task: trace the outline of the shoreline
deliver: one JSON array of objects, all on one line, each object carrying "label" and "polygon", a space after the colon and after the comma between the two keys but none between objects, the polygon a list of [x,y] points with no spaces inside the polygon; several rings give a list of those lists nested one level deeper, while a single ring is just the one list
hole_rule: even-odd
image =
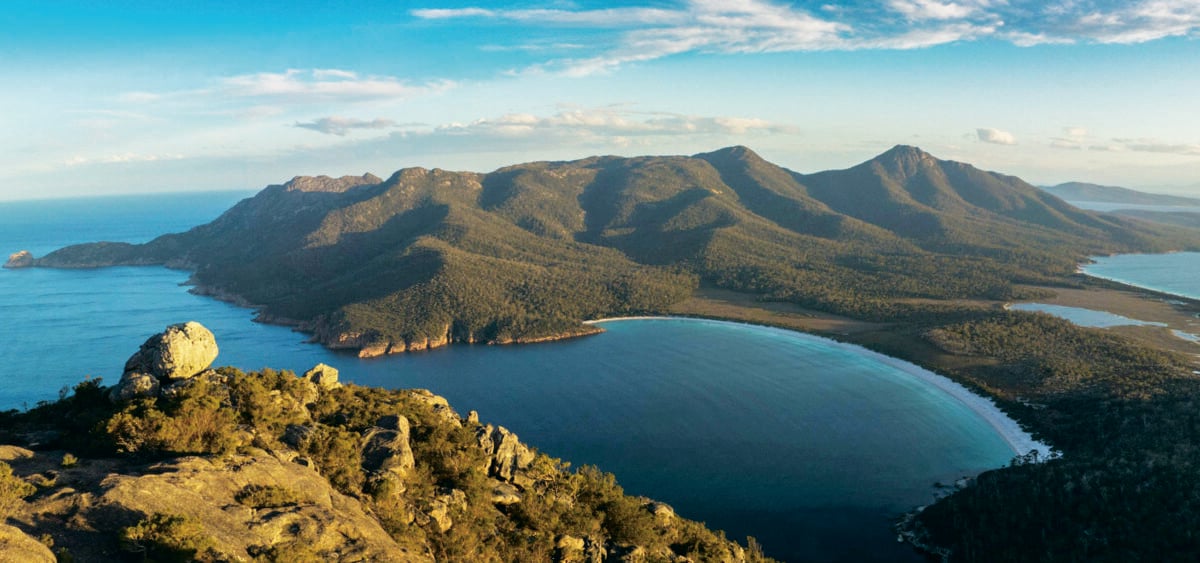
[{"label": "shoreline", "polygon": [[857,344],[839,341],[828,337],[787,328],[730,320],[677,316],[638,316],[605,318],[583,321],[588,324],[642,320],[681,320],[718,322],[781,330],[823,339],[840,349],[864,355],[883,364],[896,369],[948,395],[973,412],[991,426],[1017,456],[1022,456],[1036,450],[1039,460],[1046,460],[1052,455],[1053,447],[1036,440],[1033,436],[1021,428],[1019,423],[1001,410],[992,398],[975,393],[958,382],[913,363],[875,351]]},{"label": "shoreline", "polygon": [[[1096,279],[1131,287],[1165,296],[1187,300],[1200,303],[1200,295],[1188,295],[1177,293],[1171,290],[1146,286],[1127,280],[1104,276],[1087,271],[1086,267],[1097,263],[1096,258],[1110,258],[1116,256],[1157,256],[1184,253],[1189,251],[1172,251],[1160,253],[1131,253],[1092,257],[1086,262],[1081,263],[1076,266],[1076,274]],[[1191,252],[1195,254],[1200,254],[1200,252]]]}]

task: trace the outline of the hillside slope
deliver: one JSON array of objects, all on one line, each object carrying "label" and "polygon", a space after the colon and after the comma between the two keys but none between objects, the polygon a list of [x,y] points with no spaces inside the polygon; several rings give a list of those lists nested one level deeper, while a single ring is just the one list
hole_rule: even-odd
[{"label": "hillside slope", "polygon": [[570,162],[533,162],[485,174],[409,168],[383,180],[375,176],[296,178],[241,202],[212,223],[140,245],[101,243],[64,248],[34,262],[43,267],[88,267],[118,264],[161,264],[193,270],[198,290],[260,307],[263,319],[299,325],[328,346],[359,349],[364,356],[424,349],[454,342],[527,342],[591,333],[582,320],[595,317],[663,312],[703,283],[858,317],[886,318],[897,313],[897,299],[1011,298],[1018,283],[1054,283],[1091,254],[1197,247],[1197,239],[1169,229],[1077,209],[1018,179],[939,159],[912,147],[898,146],[867,162],[845,170],[802,175],[769,163],[743,146],[687,157],[596,157]]}]

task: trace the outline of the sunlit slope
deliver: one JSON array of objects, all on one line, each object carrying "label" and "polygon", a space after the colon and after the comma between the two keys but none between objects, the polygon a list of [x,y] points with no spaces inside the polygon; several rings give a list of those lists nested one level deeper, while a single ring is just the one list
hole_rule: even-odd
[{"label": "sunlit slope", "polygon": [[410,168],[383,180],[374,176],[298,178],[244,200],[212,223],[141,245],[85,245],[59,250],[37,262],[46,267],[92,266],[119,263],[163,263],[193,269],[201,287],[261,306],[267,318],[300,322],[329,344],[406,349],[455,341],[525,341],[576,333],[583,319],[601,316],[661,312],[705,283],[848,314],[878,318],[893,314],[896,298],[1008,298],[1015,282],[1054,282],[1090,254],[1161,250],[1197,245],[1182,232],[1078,209],[1018,179],[935,158],[913,147],[900,146],[847,170],[800,174],[769,163],[743,146],[687,157],[596,157],[570,162],[537,162],[506,167],[488,174]]}]

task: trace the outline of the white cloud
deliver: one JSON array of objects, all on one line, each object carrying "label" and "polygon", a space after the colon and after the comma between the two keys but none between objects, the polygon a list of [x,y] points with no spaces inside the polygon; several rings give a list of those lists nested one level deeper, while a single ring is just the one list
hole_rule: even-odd
[{"label": "white cloud", "polygon": [[170,161],[171,160],[180,160],[186,157],[181,154],[148,154],[127,152],[94,157],[90,157],[79,155],[74,156],[66,160],[64,164],[70,167],[93,164],[113,164]]},{"label": "white cloud", "polygon": [[1016,139],[1012,133],[992,128],[978,128],[976,131],[978,140],[985,143],[1008,145],[1016,145]]},{"label": "white cloud", "polygon": [[292,69],[282,73],[266,72],[228,77],[221,80],[218,90],[221,95],[240,97],[266,97],[295,102],[346,100],[405,99],[453,88],[454,82],[443,81],[414,85],[394,77],[382,76],[361,77],[350,71],[331,69],[323,69],[307,71]]},{"label": "white cloud", "polygon": [[1086,137],[1088,136],[1088,128],[1073,126],[1063,127],[1063,134],[1067,137],[1076,139]]},{"label": "white cloud", "polygon": [[608,71],[630,63],[648,61],[683,53],[734,53],[874,49],[916,49],[953,42],[995,38],[1023,47],[1052,44],[1095,43],[1136,43],[1174,36],[1195,36],[1200,29],[1200,0],[1065,0],[1048,3],[1041,0],[895,0],[818,6],[815,13],[785,3],[768,0],[684,0],[671,7],[629,7],[605,9],[539,9],[469,8],[412,10],[411,15],[426,20],[478,18],[532,25],[604,29],[612,33],[590,33],[585,40],[572,38],[566,30],[557,38],[564,43],[594,45],[594,56],[546,61],[532,68],[537,71],[557,71],[572,75],[585,75]]},{"label": "white cloud", "polygon": [[1138,138],[1140,139],[1112,139],[1117,143],[1125,150],[1139,152],[1182,155],[1187,156],[1200,156],[1200,144],[1178,143],[1171,143],[1153,139]]},{"label": "white cloud", "polygon": [[934,19],[938,20],[957,19],[963,19],[975,13],[980,7],[956,2],[941,2],[934,0],[890,0],[888,4],[890,8],[902,14],[910,20],[923,20]]},{"label": "white cloud", "polygon": [[386,129],[395,128],[399,126],[395,121],[389,119],[377,118],[370,120],[365,120],[336,116],[318,118],[311,122],[296,122],[295,127],[308,129],[322,133],[344,136],[353,129]]},{"label": "white cloud", "polygon": [[480,119],[466,124],[454,123],[436,127],[430,134],[457,136],[465,135],[507,137],[523,137],[537,135],[550,135],[572,137],[621,137],[699,135],[743,135],[751,133],[795,133],[794,128],[757,118],[720,116],[708,117],[666,113],[642,113],[614,107],[566,110],[547,117],[523,113],[509,114],[494,118]]},{"label": "white cloud", "polygon": [[1084,147],[1081,143],[1073,139],[1067,138],[1052,138],[1050,145],[1053,148],[1073,150],[1080,150]]}]

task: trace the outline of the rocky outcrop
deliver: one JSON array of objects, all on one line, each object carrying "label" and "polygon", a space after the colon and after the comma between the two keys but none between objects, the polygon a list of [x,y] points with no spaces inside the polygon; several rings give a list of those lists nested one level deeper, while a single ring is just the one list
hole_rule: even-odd
[{"label": "rocky outcrop", "polygon": [[319,363],[304,373],[302,377],[316,385],[320,388],[326,390],[333,389],[341,386],[339,379],[339,373],[337,369],[323,363]]},{"label": "rocky outcrop", "polygon": [[199,323],[195,321],[168,326],[165,331],[150,337],[127,362],[121,380],[110,392],[110,400],[125,401],[141,396],[155,396],[174,385],[194,377],[210,367],[219,351],[215,338],[209,330]]},{"label": "rocky outcrop", "polygon": [[32,254],[24,249],[10,255],[7,261],[2,267],[12,269],[27,268],[34,265],[34,258]]},{"label": "rocky outcrop", "polygon": [[150,374],[160,379],[177,380],[191,378],[209,367],[218,355],[218,349],[214,334],[199,323],[192,321],[167,327],[165,331],[149,338],[127,362],[125,368],[126,373],[134,372]]},{"label": "rocky outcrop", "polygon": [[376,426],[365,431],[362,458],[362,466],[366,471],[375,473],[390,472],[399,477],[405,476],[416,465],[410,443],[410,425],[408,419],[401,415],[388,415],[381,418],[376,422]]},{"label": "rocky outcrop", "polygon": [[476,439],[481,448],[489,454],[487,471],[489,475],[504,482],[511,483],[523,488],[532,484],[533,480],[524,474],[523,470],[529,467],[537,456],[526,445],[520,442],[517,436],[501,426],[495,427],[489,424],[478,428],[476,432]]},{"label": "rocky outcrop", "polygon": [[[223,461],[189,457],[151,465],[143,475],[113,475],[100,483],[105,491],[95,499],[92,508],[82,513],[82,518],[101,530],[134,523],[108,519],[108,515],[126,513],[179,515],[197,521],[215,542],[217,551],[236,559],[245,559],[270,547],[297,544],[320,555],[323,560],[392,561],[425,561],[424,556],[407,551],[395,543],[378,522],[364,511],[360,503],[333,490],[327,481],[311,468],[285,461],[261,451],[248,455],[238,455]],[[257,508],[239,503],[238,496],[249,485],[277,487],[300,499],[289,506]]]},{"label": "rocky outcrop", "polygon": [[0,561],[27,563],[54,563],[58,560],[48,547],[15,527],[0,522]]}]

